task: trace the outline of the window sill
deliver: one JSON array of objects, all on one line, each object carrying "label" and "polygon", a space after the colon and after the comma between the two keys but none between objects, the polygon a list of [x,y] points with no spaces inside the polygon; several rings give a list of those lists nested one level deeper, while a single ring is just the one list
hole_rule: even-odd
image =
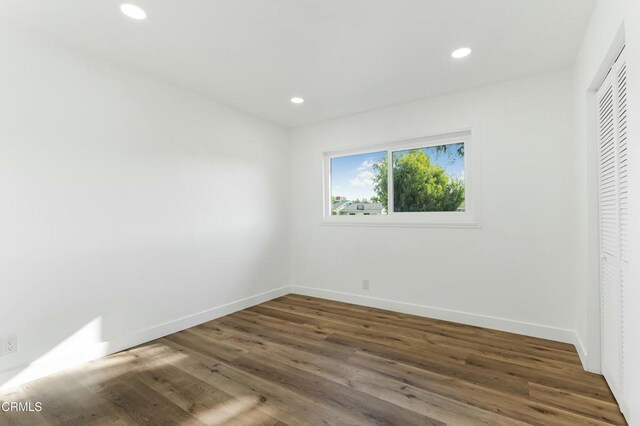
[{"label": "window sill", "polygon": [[476,229],[482,228],[481,224],[476,221],[422,221],[418,220],[412,221],[375,220],[364,220],[360,219],[354,220],[338,220],[324,219],[320,221],[320,226],[335,226],[358,227],[395,227],[418,228],[453,228]]}]

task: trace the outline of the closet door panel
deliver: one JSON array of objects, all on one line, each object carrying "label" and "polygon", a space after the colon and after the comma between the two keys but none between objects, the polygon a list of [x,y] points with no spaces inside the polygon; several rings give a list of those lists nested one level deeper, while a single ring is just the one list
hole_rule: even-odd
[{"label": "closet door panel", "polygon": [[598,156],[599,190],[600,254],[602,366],[603,373],[616,397],[621,401],[624,388],[624,286],[626,282],[628,239],[627,149],[626,134],[627,121],[626,98],[626,68],[623,56],[620,55],[597,93],[598,107]]}]

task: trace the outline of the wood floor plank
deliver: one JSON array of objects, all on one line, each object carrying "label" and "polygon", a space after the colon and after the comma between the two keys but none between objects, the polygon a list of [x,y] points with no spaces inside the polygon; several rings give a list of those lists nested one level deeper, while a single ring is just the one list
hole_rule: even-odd
[{"label": "wood floor plank", "polygon": [[399,362],[389,360],[365,353],[361,353],[354,356],[350,361],[357,365],[363,366],[405,381],[407,384],[455,399],[466,404],[493,411],[508,418],[535,425],[602,425],[607,423],[585,416],[577,415],[561,408],[556,408],[546,404],[537,402],[526,397],[514,395],[509,392],[501,392],[459,379],[453,378]]},{"label": "wood floor plank", "polygon": [[291,294],[263,304],[265,306],[272,304],[284,303],[296,306],[314,307],[320,312],[335,314],[341,314],[355,318],[360,318],[366,321],[400,325],[405,328],[431,331],[436,334],[454,337],[459,340],[466,339],[482,343],[495,345],[503,349],[516,348],[522,349],[527,348],[539,354],[564,352],[570,363],[581,364],[575,349],[571,344],[558,342],[478,327],[465,325],[406,314],[332,301]]},{"label": "wood floor plank", "polygon": [[42,401],[42,413],[0,413],[0,425],[223,425],[430,425],[584,425],[627,424],[606,383],[600,375],[585,372],[573,345],[368,307],[298,295],[287,295],[29,384],[0,395],[0,401]]},{"label": "wood floor plank", "polygon": [[530,383],[530,396],[534,399],[558,407],[564,408],[568,410],[614,424],[620,425],[626,423],[624,418],[615,402],[608,402],[563,390],[542,385],[535,383]]},{"label": "wood floor plank", "polygon": [[405,409],[374,397],[325,379],[319,376],[307,373],[299,369],[284,365],[272,360],[267,364],[256,357],[244,356],[231,363],[236,367],[264,379],[277,382],[289,389],[307,396],[318,403],[327,405],[341,412],[353,415],[364,421],[385,425],[417,424],[428,425],[445,425],[442,422]]},{"label": "wood floor plank", "polygon": [[528,394],[528,382],[520,377],[513,377],[501,370],[489,371],[478,369],[471,369],[457,363],[447,363],[440,360],[422,356],[418,353],[411,353],[398,349],[354,338],[350,338],[339,335],[328,337],[328,341],[341,344],[348,344],[356,346],[361,352],[375,355],[387,359],[396,360],[412,366],[443,375],[470,382],[499,391],[524,395]]},{"label": "wood floor plank", "polygon": [[217,324],[226,325],[237,330],[255,334],[260,337],[269,339],[306,350],[321,354],[325,354],[340,359],[346,359],[355,352],[355,348],[323,340],[319,340],[304,337],[291,333],[291,329],[296,325],[292,323],[289,328],[275,327],[270,327],[266,329],[256,322],[250,321],[240,318],[228,316],[220,319],[216,321]]},{"label": "wood floor plank", "polygon": [[[389,342],[397,346],[407,344],[413,347],[424,347],[426,352],[436,348],[437,356],[446,355],[456,357],[461,361],[468,355],[472,354],[532,367],[553,370],[560,374],[565,374],[570,377],[574,375],[576,371],[582,372],[582,366],[572,362],[560,361],[503,349],[494,348],[486,344],[481,344],[453,338],[387,324],[375,323],[334,314],[319,318],[313,311],[307,310],[300,311],[298,306],[295,314],[287,314],[291,318],[313,319],[313,323],[298,321],[298,325],[305,326],[315,326],[316,334],[341,334],[350,330],[357,334],[361,334],[366,341],[371,337],[380,339],[386,336],[393,336]],[[243,311],[237,315],[245,315],[258,314],[270,318],[278,317],[282,312],[278,309],[278,305],[269,304],[268,306],[259,306]]]},{"label": "wood floor plank", "polygon": [[[507,419],[503,417],[481,409],[461,404],[456,401],[406,385],[403,381],[394,380],[386,376],[375,374],[370,370],[362,369],[341,361],[271,342],[263,341],[261,345],[256,345],[248,339],[234,339],[237,345],[263,358],[267,358],[312,373],[341,384],[369,394],[375,395],[379,398],[443,422],[462,426],[466,425],[487,424],[503,424]],[[197,334],[201,334],[201,339],[210,339],[205,330],[193,330]],[[227,334],[217,336],[227,338],[235,333],[227,330]],[[513,420],[514,426],[517,422]]]},{"label": "wood floor plank", "polygon": [[[492,347],[509,350],[538,357],[554,359],[580,366],[580,361],[575,350],[569,351],[553,346],[545,346],[546,340],[531,338],[523,339],[524,335],[514,339],[511,333],[498,332],[470,326],[461,326],[457,324],[408,316],[410,318],[391,316],[385,310],[383,314],[373,315],[343,306],[339,307],[326,307],[319,310],[320,305],[318,301],[301,300],[297,298],[289,299],[289,295],[264,304],[268,308],[285,307],[292,311],[304,312],[301,308],[316,309],[316,313],[331,318],[335,315],[342,315],[356,319],[361,319],[370,324],[377,323],[399,325],[409,330],[414,329],[428,332],[444,337],[449,337],[459,341],[467,341],[487,347]],[[561,348],[566,348],[567,344],[561,344]]]},{"label": "wood floor plank", "polygon": [[97,394],[111,402],[114,407],[117,407],[119,413],[127,421],[129,420],[138,424],[169,425],[201,426],[203,424],[193,416],[181,409],[135,378],[124,382],[116,382],[107,386]]},{"label": "wood floor plank", "polygon": [[[224,363],[213,361],[201,354],[195,353],[184,359],[175,363],[179,369],[231,394],[236,398],[243,399],[248,395],[252,397],[256,395],[262,404],[259,408],[264,410],[269,414],[291,425],[306,424],[357,425],[368,424],[348,415],[339,413],[300,394],[283,387],[278,383],[255,376]],[[163,340],[164,345],[155,348],[155,355],[160,362],[166,355],[170,355],[176,351],[188,351],[188,348],[167,340]]]},{"label": "wood floor plank", "polygon": [[516,342],[528,343],[565,351],[575,354],[575,348],[571,344],[510,333],[474,326],[439,320],[408,314],[329,300],[294,294],[290,294],[273,300],[270,302],[285,301],[289,302],[302,301],[314,304],[324,310],[331,306],[346,309],[350,312],[357,312],[366,314],[373,321],[378,321],[383,320],[387,322],[395,323],[400,320],[403,326],[408,327],[411,325],[422,327],[426,325],[454,331],[460,335],[479,335],[483,337],[491,337],[502,339],[511,339],[516,338]]},{"label": "wood floor plank", "polygon": [[205,424],[212,425],[220,425],[232,422],[240,426],[285,424],[256,408],[263,402],[258,396],[237,399],[222,390],[208,384],[191,375],[185,375],[176,367],[169,365],[163,365],[147,370],[142,370],[136,375],[139,380],[152,389],[169,400],[178,407],[192,415]]},{"label": "wood floor plank", "polygon": [[117,420],[118,416],[101,399],[97,398],[77,380],[76,376],[60,373],[32,383],[25,386],[25,390],[33,400],[41,401],[43,408],[41,414],[50,424],[81,424],[94,425]]},{"label": "wood floor plank", "polygon": [[[419,337],[402,335],[396,327],[388,327],[384,325],[368,325],[365,327],[354,325],[354,321],[347,319],[340,319],[337,321],[325,320],[319,319],[315,326],[318,333],[322,333],[326,337],[332,334],[342,334],[355,337],[364,340],[409,350],[420,350],[426,355],[439,358],[445,358],[449,361],[464,364],[464,359],[468,354],[468,350],[461,348],[454,348],[449,350],[441,347],[435,348],[435,344],[428,339],[428,336]],[[265,317],[269,318],[274,311],[267,308],[256,307],[254,310],[238,313],[238,317],[254,322],[265,321]],[[251,313],[256,313],[261,316],[257,318],[251,318]],[[300,323],[293,323],[295,327],[301,325]],[[315,314],[307,314],[313,318]]]},{"label": "wood floor plank", "polygon": [[589,374],[585,374],[578,377],[559,376],[555,371],[549,371],[539,368],[524,367],[519,365],[506,362],[500,362],[492,359],[470,356],[467,360],[467,364],[470,369],[478,369],[490,373],[494,371],[497,367],[503,372],[511,377],[518,378],[532,382],[545,385],[559,389],[568,390],[572,392],[604,401],[614,402],[613,396],[607,387],[605,382]]}]

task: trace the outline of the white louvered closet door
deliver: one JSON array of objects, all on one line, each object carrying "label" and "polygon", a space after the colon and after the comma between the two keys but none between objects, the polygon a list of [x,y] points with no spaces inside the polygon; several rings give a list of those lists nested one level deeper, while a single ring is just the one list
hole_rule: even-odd
[{"label": "white louvered closet door", "polygon": [[597,93],[598,107],[598,144],[600,232],[601,282],[602,371],[617,399],[622,400],[624,389],[624,295],[628,266],[628,237],[627,122],[626,93],[626,66],[623,52],[617,59],[608,75]]}]

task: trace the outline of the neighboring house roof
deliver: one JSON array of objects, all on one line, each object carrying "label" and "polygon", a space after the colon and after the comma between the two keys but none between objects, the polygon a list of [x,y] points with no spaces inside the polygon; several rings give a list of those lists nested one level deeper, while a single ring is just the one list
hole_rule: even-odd
[{"label": "neighboring house roof", "polygon": [[334,213],[335,212],[342,210],[347,204],[351,203],[351,201],[345,200],[339,200],[341,201],[336,201],[332,203],[331,209]]},{"label": "neighboring house roof", "polygon": [[341,209],[342,212],[351,212],[355,213],[370,212],[378,212],[382,211],[383,207],[382,203],[353,203]]}]

